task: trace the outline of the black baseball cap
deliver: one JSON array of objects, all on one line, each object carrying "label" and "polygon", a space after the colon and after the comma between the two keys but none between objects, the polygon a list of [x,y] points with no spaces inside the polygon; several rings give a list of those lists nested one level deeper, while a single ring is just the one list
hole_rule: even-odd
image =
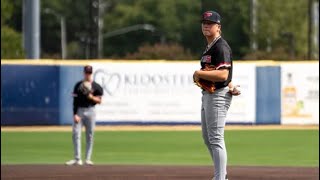
[{"label": "black baseball cap", "polygon": [[93,70],[92,66],[88,65],[84,66],[84,71],[85,73],[92,74]]},{"label": "black baseball cap", "polygon": [[207,11],[202,14],[201,22],[205,21],[209,21],[219,24],[221,23],[221,17],[217,12],[213,11]]}]

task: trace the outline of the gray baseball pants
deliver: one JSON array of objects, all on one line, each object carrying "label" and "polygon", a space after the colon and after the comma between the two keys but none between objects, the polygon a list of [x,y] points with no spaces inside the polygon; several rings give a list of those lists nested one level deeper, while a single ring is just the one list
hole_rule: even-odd
[{"label": "gray baseball pants", "polygon": [[86,126],[85,127],[86,133],[86,160],[91,160],[92,151],[93,147],[94,134],[95,122],[95,111],[94,107],[89,107],[91,108],[79,108],[77,112],[77,116],[78,114],[82,120],[78,123],[73,122],[73,138],[74,152],[74,156],[76,160],[80,160],[81,158],[81,137],[82,125]]},{"label": "gray baseball pants", "polygon": [[211,94],[203,90],[201,113],[202,133],[204,141],[208,149],[212,159],[214,163],[214,180],[225,180],[227,172],[227,155],[226,148],[224,140],[224,129],[226,121],[226,116],[232,100],[232,95],[228,93],[229,89],[230,88],[226,87],[217,90]]}]

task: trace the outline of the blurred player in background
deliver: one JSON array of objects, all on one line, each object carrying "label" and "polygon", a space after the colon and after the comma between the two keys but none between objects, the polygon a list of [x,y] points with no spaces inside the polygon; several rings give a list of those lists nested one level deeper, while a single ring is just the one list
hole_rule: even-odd
[{"label": "blurred player in background", "polygon": [[93,165],[91,158],[93,146],[93,140],[95,124],[95,105],[101,103],[101,98],[103,95],[103,90],[101,86],[92,79],[92,73],[93,71],[92,66],[88,65],[84,67],[84,79],[76,83],[74,87],[73,95],[74,99],[73,104],[73,120],[74,118],[73,127],[73,132],[72,139],[73,137],[74,155],[74,159],[67,162],[66,161],[66,165],[82,165],[81,154],[81,133],[82,125],[86,126],[85,127],[86,133],[86,154],[85,165]]},{"label": "blurred player in background", "polygon": [[203,90],[201,114],[202,132],[204,141],[214,162],[214,176],[213,180],[227,180],[227,154],[224,139],[224,129],[226,121],[226,115],[231,103],[232,95],[238,95],[241,93],[231,84],[232,76],[232,54],[231,49],[226,41],[221,36],[221,19],[219,14],[213,11],[208,11],[203,13],[201,21],[203,34],[206,38],[208,44],[202,55],[201,62],[201,69],[204,69],[208,66],[214,67],[214,70],[207,71],[201,70],[195,71],[194,76],[195,81],[202,79],[213,82],[215,89],[212,93]]}]

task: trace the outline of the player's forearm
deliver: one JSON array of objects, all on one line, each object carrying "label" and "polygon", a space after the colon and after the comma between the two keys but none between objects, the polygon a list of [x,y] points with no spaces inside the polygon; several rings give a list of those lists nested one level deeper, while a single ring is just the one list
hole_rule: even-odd
[{"label": "player's forearm", "polygon": [[198,75],[199,78],[214,82],[222,82],[227,80],[229,71],[225,69],[224,70],[220,70],[206,71],[197,71]]},{"label": "player's forearm", "polygon": [[98,104],[101,104],[101,98],[97,97],[93,97],[93,101]]},{"label": "player's forearm", "polygon": [[229,82],[228,87],[231,88],[233,87],[233,83],[231,82]]},{"label": "player's forearm", "polygon": [[94,96],[91,94],[90,96],[89,94],[89,99],[90,99],[96,103],[99,104],[101,104],[101,97],[99,96]]}]

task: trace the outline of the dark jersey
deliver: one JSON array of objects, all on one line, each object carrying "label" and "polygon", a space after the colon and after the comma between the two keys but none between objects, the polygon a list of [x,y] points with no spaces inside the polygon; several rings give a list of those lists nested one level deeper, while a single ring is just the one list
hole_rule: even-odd
[{"label": "dark jersey", "polygon": [[[97,104],[93,101],[89,99],[81,93],[79,91],[79,87],[82,82],[83,81],[78,81],[74,87],[73,95],[74,99],[73,104],[73,113],[76,114],[79,107],[92,107],[96,105]],[[94,81],[92,83],[92,94],[95,96],[103,96],[103,89],[99,84]]]},{"label": "dark jersey", "polygon": [[232,65],[233,67],[232,60],[232,53],[231,49],[226,41],[221,37],[220,37],[209,49],[202,54],[201,61],[201,68],[203,68],[208,65],[215,68],[216,70],[221,69],[228,69],[229,71],[227,80],[223,82],[215,82],[215,85],[216,89],[222,88],[228,86],[232,79]]}]

